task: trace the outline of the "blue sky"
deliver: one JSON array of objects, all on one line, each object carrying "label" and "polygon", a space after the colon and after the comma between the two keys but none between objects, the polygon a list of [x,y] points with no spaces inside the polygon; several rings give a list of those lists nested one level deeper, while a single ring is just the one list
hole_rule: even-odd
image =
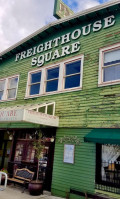
[{"label": "blue sky", "polygon": [[[3,51],[14,44],[31,34],[45,25],[55,20],[58,20],[53,17],[54,1],[55,0],[0,0],[0,52]],[[76,13],[81,11],[101,4],[102,3],[108,2],[110,0],[63,0],[63,2],[67,4]]]}]

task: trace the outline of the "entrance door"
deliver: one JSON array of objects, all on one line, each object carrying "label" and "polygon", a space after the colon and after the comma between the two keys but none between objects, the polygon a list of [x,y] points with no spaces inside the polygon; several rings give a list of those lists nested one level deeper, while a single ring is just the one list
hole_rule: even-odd
[{"label": "entrance door", "polygon": [[0,156],[0,169],[4,169],[2,168],[7,169],[8,163],[10,152],[11,145],[11,141],[7,140],[3,140],[2,145],[1,143]]},{"label": "entrance door", "polygon": [[40,170],[42,174],[44,182],[44,190],[51,191],[52,175],[53,165],[54,153],[54,149],[55,143],[53,142],[47,142],[46,144],[45,142],[45,147],[43,157],[40,161]]}]

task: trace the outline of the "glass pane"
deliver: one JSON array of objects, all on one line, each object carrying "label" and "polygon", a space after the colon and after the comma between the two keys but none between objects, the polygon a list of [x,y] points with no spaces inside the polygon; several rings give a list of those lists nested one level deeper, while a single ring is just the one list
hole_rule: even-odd
[{"label": "glass pane", "polygon": [[120,62],[120,49],[116,50],[104,53],[104,63],[105,65],[114,63],[118,62],[116,63]]},{"label": "glass pane", "polygon": [[59,76],[59,66],[58,68],[50,69],[47,70],[47,80],[54,79],[54,78],[58,78]]},{"label": "glass pane", "polygon": [[0,91],[0,100],[4,99],[3,98],[3,91]]},{"label": "glass pane", "polygon": [[40,84],[34,84],[36,85],[32,85],[30,88],[30,95],[32,95],[39,94],[40,90]]},{"label": "glass pane", "polygon": [[57,91],[58,89],[58,80],[55,80],[47,82],[46,88],[46,92],[48,92]]},{"label": "glass pane", "polygon": [[80,75],[73,75],[75,76],[66,77],[65,82],[65,89],[69,88],[78,87],[80,86]]},{"label": "glass pane", "polygon": [[0,89],[1,91],[4,90],[5,82],[5,80],[1,81],[0,82]]},{"label": "glass pane", "polygon": [[8,99],[15,98],[16,96],[16,89],[10,89],[12,90],[8,90]]},{"label": "glass pane", "polygon": [[75,74],[76,73],[80,73],[81,63],[81,61],[77,61],[72,63],[66,64],[66,75]]},{"label": "glass pane", "polygon": [[38,109],[38,112],[45,113],[45,106],[41,107]]},{"label": "glass pane", "polygon": [[37,73],[31,74],[31,83],[34,83],[42,81],[41,80],[41,72]]},{"label": "glass pane", "polygon": [[54,105],[52,104],[53,105],[48,105],[47,110],[47,114],[53,115],[53,111]]},{"label": "glass pane", "polygon": [[18,77],[14,78],[9,79],[8,86],[9,90],[11,88],[16,88],[17,86],[18,81]]},{"label": "glass pane", "polygon": [[118,66],[107,67],[109,68],[104,68],[104,75],[103,80],[104,82],[109,81],[116,80],[120,79],[120,65],[116,65]]}]

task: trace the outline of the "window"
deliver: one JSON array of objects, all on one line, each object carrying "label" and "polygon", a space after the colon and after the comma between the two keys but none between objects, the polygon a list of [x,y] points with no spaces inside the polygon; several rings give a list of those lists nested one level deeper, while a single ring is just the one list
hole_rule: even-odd
[{"label": "window", "polygon": [[0,80],[0,98],[1,102],[3,100],[9,100],[14,99],[16,98],[18,83],[18,76],[14,76],[16,77],[10,77]]},{"label": "window", "polygon": [[65,64],[65,77],[64,75],[65,80],[65,84],[64,88],[67,89],[71,88],[80,87],[80,77],[81,61],[79,60],[71,63],[69,63]]},{"label": "window", "polygon": [[58,85],[59,71],[59,67],[55,67],[57,68],[47,69],[47,76],[46,80],[47,78],[46,83],[46,92],[48,92],[57,91],[58,89]]},{"label": "window", "polygon": [[[56,93],[66,92],[78,90],[82,89],[82,82],[83,64],[83,60],[84,56],[82,54],[81,56],[77,56],[74,58],[68,59],[67,61],[63,61],[58,64],[51,65],[46,67],[40,67],[42,68],[34,71],[30,71],[28,74],[28,79],[26,91],[26,98],[31,97],[31,98],[40,96],[44,95],[48,95]],[[41,108],[41,112],[44,112],[44,108]],[[51,112],[50,108],[49,111]]]},{"label": "window", "polygon": [[40,88],[41,76],[41,72],[35,72],[37,73],[32,73],[30,77],[29,91],[29,95],[35,95],[40,93]]},{"label": "window", "polygon": [[111,84],[120,83],[120,43],[119,45],[115,45],[109,48],[107,48],[100,50],[100,58],[99,79],[99,84],[102,85],[102,84],[104,85]]},{"label": "window", "polygon": [[[118,145],[105,145],[97,144],[96,151],[96,182],[99,186],[97,187],[100,189],[105,189],[110,191],[110,188],[108,187],[113,187],[112,190],[114,192],[116,192],[118,190],[115,188],[120,187],[120,146]],[[101,187],[100,185],[101,183]]]}]

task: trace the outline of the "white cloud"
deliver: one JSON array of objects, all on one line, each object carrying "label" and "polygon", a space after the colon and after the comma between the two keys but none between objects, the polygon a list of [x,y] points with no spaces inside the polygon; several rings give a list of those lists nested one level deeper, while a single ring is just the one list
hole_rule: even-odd
[{"label": "white cloud", "polygon": [[[0,51],[4,50],[10,46],[24,38],[45,25],[55,19],[53,16],[54,0],[0,0]],[[73,8],[75,12],[76,12],[95,6],[99,4],[99,0],[86,0],[82,1],[78,0],[62,0],[65,2]],[[105,1],[110,1],[108,0],[102,0]]]}]

